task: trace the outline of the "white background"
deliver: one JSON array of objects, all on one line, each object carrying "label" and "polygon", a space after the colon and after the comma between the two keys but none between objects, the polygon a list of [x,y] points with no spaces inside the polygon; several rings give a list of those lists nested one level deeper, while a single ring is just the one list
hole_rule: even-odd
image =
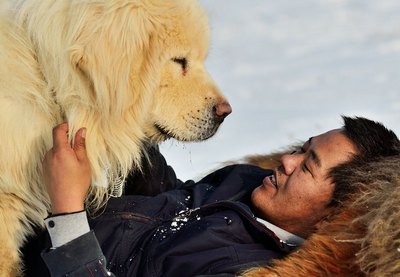
[{"label": "white background", "polygon": [[231,103],[234,111],[226,120],[214,137],[205,142],[185,144],[171,140],[161,144],[161,151],[182,180],[197,179],[227,160],[234,160],[250,154],[267,153],[342,125],[340,115],[358,115],[380,121],[400,135],[400,1],[396,0],[234,0],[199,0],[209,15],[212,38],[207,67],[214,79]]}]

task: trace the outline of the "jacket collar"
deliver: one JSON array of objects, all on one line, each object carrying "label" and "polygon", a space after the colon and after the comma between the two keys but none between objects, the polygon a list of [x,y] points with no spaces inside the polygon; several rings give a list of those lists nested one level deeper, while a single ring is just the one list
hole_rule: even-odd
[{"label": "jacket collar", "polygon": [[285,243],[292,246],[297,246],[301,245],[304,241],[304,239],[281,228],[263,219],[256,217],[256,220],[262,224],[270,230],[275,233],[276,236]]}]

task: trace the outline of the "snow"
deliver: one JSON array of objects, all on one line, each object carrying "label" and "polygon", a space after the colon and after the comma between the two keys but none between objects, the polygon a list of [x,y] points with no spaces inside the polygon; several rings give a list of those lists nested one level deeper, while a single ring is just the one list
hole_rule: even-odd
[{"label": "snow", "polygon": [[209,15],[212,37],[207,67],[216,82],[229,100],[234,112],[228,117],[214,137],[204,142],[183,144],[175,141],[167,141],[161,145],[161,151],[182,180],[198,179],[208,172],[219,167],[226,161],[239,159],[246,155],[267,153],[342,125],[340,115],[358,115],[380,121],[400,135],[400,104],[400,16],[400,0],[309,0],[296,1],[284,0],[277,1],[267,0],[199,0]]}]

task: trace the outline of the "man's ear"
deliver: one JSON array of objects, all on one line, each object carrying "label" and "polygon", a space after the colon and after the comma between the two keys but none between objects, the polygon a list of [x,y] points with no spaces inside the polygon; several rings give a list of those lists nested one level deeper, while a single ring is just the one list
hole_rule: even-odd
[{"label": "man's ear", "polygon": [[320,220],[315,226],[315,228],[317,231],[322,229],[326,227],[324,226],[327,226],[329,221],[327,220],[325,219],[327,218],[324,218]]},{"label": "man's ear", "polygon": [[337,209],[333,207],[329,207],[327,208],[326,209],[325,216],[323,216],[321,220],[315,224],[315,229],[318,231],[326,228],[326,226],[328,226],[333,219],[336,210]]}]

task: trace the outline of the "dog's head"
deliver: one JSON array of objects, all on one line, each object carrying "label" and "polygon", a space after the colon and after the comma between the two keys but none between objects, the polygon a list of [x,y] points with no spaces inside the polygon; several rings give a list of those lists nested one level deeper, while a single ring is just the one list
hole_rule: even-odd
[{"label": "dog's head", "polygon": [[71,135],[80,127],[87,127],[88,154],[94,174],[95,183],[101,183],[104,168],[110,171],[106,176],[124,176],[132,168],[132,162],[140,166],[142,141],[158,142],[170,137],[185,141],[203,140],[213,135],[225,117],[231,112],[231,108],[214,83],[205,69],[204,62],[208,52],[209,36],[208,23],[204,10],[200,8],[196,0],[95,0],[80,1],[76,0],[25,0],[20,3],[18,17],[31,38],[40,69],[48,88],[64,116],[69,123]]},{"label": "dog's head", "polygon": [[134,129],[138,140],[147,139],[157,142],[170,137],[185,141],[193,141],[206,139],[213,135],[224,118],[231,112],[231,108],[207,72],[204,63],[208,53],[209,41],[209,32],[207,18],[204,11],[195,0],[162,0],[122,1],[118,0],[88,1],[58,1],[55,5],[52,1],[31,1],[31,6],[26,7],[29,12],[35,10],[34,16],[28,13],[26,23],[38,29],[31,32],[37,34],[38,56],[45,77],[56,92],[57,101],[65,111],[66,117],[69,121],[76,117],[76,110],[90,110],[102,122],[103,128],[122,120]]},{"label": "dog's head", "polygon": [[208,54],[209,42],[209,33],[207,17],[204,12],[195,1],[179,0],[177,1],[169,1],[173,7],[160,19],[157,32],[151,39],[149,45],[151,47],[160,47],[161,51],[159,63],[161,69],[158,82],[152,98],[151,116],[147,122],[146,132],[149,138],[154,141],[161,141],[171,137],[183,141],[199,141],[212,137],[226,116],[231,112],[231,107],[205,69],[205,60]]}]

